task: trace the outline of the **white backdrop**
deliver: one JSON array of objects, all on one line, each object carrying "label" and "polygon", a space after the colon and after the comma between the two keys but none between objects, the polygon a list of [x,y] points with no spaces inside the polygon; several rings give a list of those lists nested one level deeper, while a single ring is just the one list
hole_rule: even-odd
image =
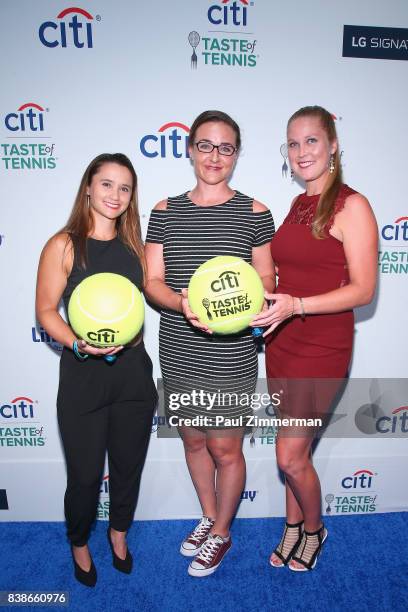
[{"label": "white backdrop", "polygon": [[[302,188],[281,173],[284,160],[280,153],[288,117],[300,106],[320,103],[336,116],[346,182],[370,198],[382,233],[379,260],[379,290],[373,304],[357,312],[356,341],[351,374],[355,378],[406,377],[406,327],[408,252],[406,178],[407,29],[399,40],[379,29],[374,42],[357,35],[348,42],[355,50],[380,48],[387,58],[398,46],[401,59],[342,57],[344,24],[399,29],[407,23],[408,7],[405,0],[345,0],[336,4],[318,0],[301,3],[281,3],[264,0],[175,0],[171,2],[87,1],[76,7],[59,0],[6,0],[1,3],[0,43],[2,84],[0,138],[1,208],[0,231],[1,301],[0,482],[0,520],[62,520],[65,470],[57,428],[55,402],[58,380],[59,352],[35,323],[34,297],[37,262],[44,243],[67,219],[84,168],[100,152],[122,151],[132,159],[139,177],[139,194],[144,236],[150,211],[156,201],[182,192],[195,184],[191,166],[185,155],[185,136],[195,116],[205,109],[218,108],[231,114],[242,127],[243,148],[231,185],[269,205],[279,226],[291,200]],[[401,487],[398,474],[408,466],[407,439],[326,439],[318,445],[314,460],[321,474],[325,509],[334,514],[407,509],[408,492]],[[153,430],[136,518],[183,518],[199,515],[199,507],[187,471],[180,441],[159,439]],[[273,435],[267,433],[252,447],[245,441],[248,475],[238,517],[282,515],[284,506],[283,489],[276,470]],[[160,376],[158,361],[158,314],[148,307],[144,339],[154,363],[156,378]],[[101,485],[100,518],[107,518],[108,472]],[[192,67],[193,48],[188,41],[189,32],[199,33],[196,68]],[[260,372],[265,372],[260,354]]]}]

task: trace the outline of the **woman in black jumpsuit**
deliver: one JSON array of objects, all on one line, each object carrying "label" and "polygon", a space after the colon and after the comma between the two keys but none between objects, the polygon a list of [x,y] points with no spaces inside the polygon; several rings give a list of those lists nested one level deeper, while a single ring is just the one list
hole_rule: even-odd
[{"label": "woman in black jumpsuit", "polygon": [[[129,574],[132,567],[132,557],[126,545],[126,534],[132,522],[138,495],[141,474],[146,455],[157,394],[152,377],[152,364],[139,335],[129,346],[103,349],[94,347],[78,339],[58,313],[58,305],[62,296],[66,309],[74,288],[86,277],[101,272],[122,274],[138,287],[142,288],[144,262],[136,195],[136,175],[130,160],[122,154],[103,154],[94,159],[85,171],[71,215],[66,226],[48,241],[41,255],[37,286],[37,318],[46,331],[64,345],[60,368],[60,379],[57,403],[59,424],[67,466],[67,487],[65,495],[65,511],[68,538],[71,544],[76,578],[87,586],[95,586],[97,575],[87,544],[92,524],[95,519],[106,450],[109,464],[110,510],[108,537],[112,552],[114,568]],[[108,355],[115,355],[115,362],[105,360]]]}]

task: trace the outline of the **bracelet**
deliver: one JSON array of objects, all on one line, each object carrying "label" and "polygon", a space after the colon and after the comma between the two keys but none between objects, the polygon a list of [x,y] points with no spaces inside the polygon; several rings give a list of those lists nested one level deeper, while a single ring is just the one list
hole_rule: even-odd
[{"label": "bracelet", "polygon": [[304,306],[303,299],[300,297],[298,298],[299,300],[301,312],[300,317],[301,315],[301,320],[304,321],[306,316],[306,314]]},{"label": "bracelet", "polygon": [[72,348],[74,355],[81,361],[85,361],[89,356],[88,354],[80,353],[79,349],[78,348],[78,342],[76,339],[73,343]]}]

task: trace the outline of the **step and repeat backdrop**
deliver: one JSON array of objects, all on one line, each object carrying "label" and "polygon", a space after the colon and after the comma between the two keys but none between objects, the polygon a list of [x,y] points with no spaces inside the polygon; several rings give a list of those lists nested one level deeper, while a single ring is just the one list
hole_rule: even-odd
[{"label": "step and repeat backdrop", "polygon": [[[138,174],[143,236],[153,204],[167,196],[180,194],[195,185],[186,145],[190,124],[201,111],[214,108],[226,111],[240,123],[244,145],[230,185],[270,206],[278,226],[302,186],[291,181],[284,144],[287,118],[302,105],[319,104],[329,109],[336,119],[345,181],[369,198],[377,217],[380,235],[378,292],[372,304],[357,311],[352,377],[365,380],[366,395],[347,408],[360,414],[358,433],[324,437],[316,447],[315,462],[322,479],[324,512],[333,514],[384,512],[407,509],[408,491],[401,485],[408,463],[407,431],[408,398],[382,379],[394,379],[399,390],[406,375],[407,349],[408,208],[406,190],[408,7],[405,0],[344,0],[338,3],[315,0],[304,3],[281,3],[262,0],[85,1],[75,5],[59,0],[3,0],[0,9],[2,95],[0,110],[0,265],[1,269],[0,520],[63,520],[65,468],[55,415],[60,347],[35,321],[34,302],[37,263],[43,245],[67,220],[84,168],[98,153],[122,151],[131,158]],[[201,513],[185,464],[181,440],[161,437],[160,418],[155,416],[136,519],[187,518]],[[247,437],[244,444],[248,473],[238,517],[282,516],[284,509],[283,487],[275,463],[275,429],[266,426],[258,430],[254,445]],[[155,379],[161,379],[158,358],[158,313],[147,305],[145,343],[154,363]],[[106,519],[109,508],[109,472],[103,472],[98,518]],[[259,353],[260,375],[264,375],[263,351]]]}]

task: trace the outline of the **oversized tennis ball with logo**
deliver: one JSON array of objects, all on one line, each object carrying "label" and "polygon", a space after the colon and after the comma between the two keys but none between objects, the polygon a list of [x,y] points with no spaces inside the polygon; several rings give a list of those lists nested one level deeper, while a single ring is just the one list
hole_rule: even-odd
[{"label": "oversized tennis ball with logo", "polygon": [[88,343],[98,347],[106,347],[123,345],[131,341],[141,329],[144,319],[144,303],[140,292],[134,284],[122,275],[111,273],[98,273],[86,278],[76,287],[71,296],[68,307],[68,315],[71,326],[77,335]]},{"label": "oversized tennis ball with logo", "polygon": [[252,318],[261,311],[264,299],[264,291],[262,282],[255,269],[241,258],[232,256],[219,256],[210,259],[201,265],[192,276],[188,288],[188,299],[190,307],[194,314],[213,331],[219,334],[233,334],[244,330],[249,324]]}]

